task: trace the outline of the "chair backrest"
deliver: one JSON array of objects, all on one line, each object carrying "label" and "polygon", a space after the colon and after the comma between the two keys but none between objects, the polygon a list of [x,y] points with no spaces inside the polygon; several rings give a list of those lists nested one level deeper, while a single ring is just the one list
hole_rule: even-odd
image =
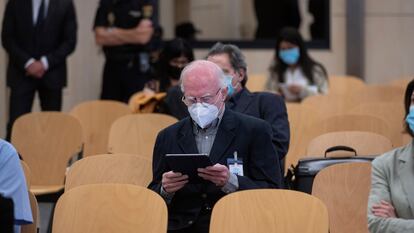
[{"label": "chair backrest", "polygon": [[110,127],[114,121],[120,117],[131,113],[131,112],[127,105],[121,102],[104,100],[98,100],[96,101],[90,101],[82,103],[76,106],[71,110],[70,114],[78,119],[82,126],[84,142],[83,154],[84,158],[86,156],[98,154],[107,153],[107,147]]},{"label": "chair backrest", "polygon": [[353,99],[350,98],[346,95],[342,95],[331,94],[327,95],[320,95],[310,96],[304,99],[301,104],[317,112],[321,116],[326,117],[348,113],[350,109],[351,109],[356,105]]},{"label": "chair backrest", "polygon": [[131,96],[128,102],[129,107],[132,112],[135,113],[153,113],[158,103],[163,100],[166,96],[166,92],[155,93],[153,92],[144,91],[140,91]]},{"label": "chair backrest", "polygon": [[156,193],[148,189],[134,185],[122,184],[95,184],[79,186],[64,193],[57,202],[54,214],[53,223],[53,233],[60,233],[82,232],[97,233],[128,233],[132,232],[143,233],[165,233],[167,230],[167,208],[164,200]]},{"label": "chair backrest", "polygon": [[[29,191],[28,193],[32,212],[33,222],[32,224],[22,225],[21,229],[21,233],[38,233],[39,221],[39,209],[36,197],[33,193]],[[27,164],[23,161],[21,159],[21,163],[25,177],[28,191],[30,189],[31,179],[31,173],[30,169]]]},{"label": "chair backrest", "polygon": [[[392,142],[385,136],[370,132],[354,131],[342,131],[340,132],[334,132],[328,133],[318,136],[311,141],[308,145],[306,155],[312,157],[319,156],[323,156],[326,150],[335,146],[347,146],[352,148],[356,150],[357,155],[364,156],[380,155],[381,154],[391,150],[392,148]],[[343,155],[343,152],[340,152],[335,155]]]},{"label": "chair backrest", "polygon": [[265,90],[266,78],[267,80],[266,74],[252,74],[248,76],[248,80],[246,84],[246,87],[252,92],[256,92],[263,91]]},{"label": "chair backrest", "polygon": [[384,120],[378,117],[370,115],[348,114],[343,114],[345,115],[340,115],[328,117],[313,125],[309,133],[315,137],[321,135],[325,133],[343,131],[364,131],[376,133],[384,136],[391,140],[391,131],[388,123]]},{"label": "chair backrest", "polygon": [[322,200],[328,208],[329,216],[330,233],[347,233],[351,232],[356,233],[368,233],[367,214],[368,195],[369,195],[371,179],[371,164],[367,162],[365,163],[350,163],[338,164],[330,166],[321,170],[315,177],[312,190],[312,194]]},{"label": "chair backrest", "polygon": [[390,138],[393,143],[393,147],[399,147],[403,145],[402,140],[403,133],[404,129],[404,122],[405,114],[403,102],[373,102],[371,103],[362,103],[355,107],[348,113],[355,114],[360,114],[371,115],[376,116],[386,121],[390,127],[391,133],[391,138]]},{"label": "chair backrest", "polygon": [[306,151],[306,147],[302,145],[307,145],[314,136],[308,133],[310,128],[315,124],[320,121],[320,117],[318,113],[314,109],[304,105],[296,103],[286,103],[287,108],[290,131],[290,143],[289,150],[286,156],[285,163],[285,173],[291,165],[296,165],[299,159],[305,156]]},{"label": "chair backrest", "polygon": [[14,124],[12,132],[12,143],[30,168],[32,174],[31,185],[63,185],[67,163],[70,158],[81,150],[82,142],[82,129],[79,121],[75,118],[68,114],[57,112],[38,112],[24,115],[17,119]]},{"label": "chair backrest", "polygon": [[354,89],[362,87],[366,85],[362,79],[352,76],[330,76],[329,79],[329,95],[334,94],[344,95],[348,94],[354,90]]},{"label": "chair backrest", "polygon": [[39,209],[37,200],[35,196],[32,192],[29,191],[29,196],[30,204],[32,212],[33,222],[32,224],[24,225],[21,226],[21,233],[38,233],[39,223]]},{"label": "chair backrest", "polygon": [[141,155],[151,159],[157,134],[163,129],[177,122],[177,119],[168,115],[152,113],[141,114],[133,114],[122,117],[115,121],[112,126],[110,132],[108,146],[108,151],[111,153],[125,153]]},{"label": "chair backrest", "polygon": [[210,224],[210,233],[223,233],[221,232],[232,233],[262,232],[271,233],[328,233],[328,213],[324,204],[318,199],[305,193],[287,190],[274,190],[258,189],[256,190],[240,191],[228,195],[219,200],[214,207]]},{"label": "chair backrest", "polygon": [[359,103],[382,102],[391,102],[404,103],[404,98],[405,88],[400,87],[396,86],[386,85],[366,85],[366,86],[356,89],[351,93],[349,95],[349,99],[355,103]]},{"label": "chair backrest", "polygon": [[132,184],[146,187],[150,182],[152,178],[152,168],[151,161],[148,159],[137,155],[119,154],[104,155],[98,155],[84,158],[74,163],[69,170],[66,176],[65,191],[67,191],[80,185],[109,183],[128,184]]},{"label": "chair backrest", "polygon": [[32,174],[31,173],[30,169],[27,164],[27,163],[22,160],[20,161],[25,176],[26,182],[28,189],[30,189],[31,181]]}]

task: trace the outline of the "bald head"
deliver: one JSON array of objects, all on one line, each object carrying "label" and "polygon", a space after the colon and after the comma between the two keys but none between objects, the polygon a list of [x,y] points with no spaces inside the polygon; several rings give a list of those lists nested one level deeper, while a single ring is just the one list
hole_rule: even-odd
[{"label": "bald head", "polygon": [[226,86],[222,69],[214,63],[209,61],[203,60],[196,60],[187,65],[184,69],[181,74],[180,81],[182,90],[185,94],[186,86],[191,86],[191,87],[195,86],[198,87],[207,86],[215,89],[227,87]]},{"label": "bald head", "polygon": [[220,99],[224,100],[227,95],[227,86],[224,79],[224,75],[222,70],[219,66],[212,62],[204,60],[198,60],[194,61],[187,65],[181,73],[180,81],[181,85],[181,89],[185,96],[189,96],[199,98],[205,96],[217,96],[221,90]]}]

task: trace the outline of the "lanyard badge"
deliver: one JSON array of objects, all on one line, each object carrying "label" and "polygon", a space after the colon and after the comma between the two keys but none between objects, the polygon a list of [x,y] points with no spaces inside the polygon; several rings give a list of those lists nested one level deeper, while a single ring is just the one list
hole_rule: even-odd
[{"label": "lanyard badge", "polygon": [[227,159],[227,163],[230,173],[232,173],[239,176],[243,176],[244,175],[243,168],[243,160],[238,158],[237,153],[237,151],[235,151],[233,155],[233,158],[229,158]]}]

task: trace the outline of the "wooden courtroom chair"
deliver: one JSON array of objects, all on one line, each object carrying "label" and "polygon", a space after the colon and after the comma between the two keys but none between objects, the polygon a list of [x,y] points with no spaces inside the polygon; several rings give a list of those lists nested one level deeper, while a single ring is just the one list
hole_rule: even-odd
[{"label": "wooden courtroom chair", "polygon": [[82,129],[79,121],[75,118],[68,114],[57,112],[38,112],[24,115],[17,119],[13,127],[11,141],[19,153],[30,168],[31,172],[31,190],[35,195],[50,194],[56,193],[63,190],[64,180],[67,163],[71,157],[80,152],[82,145]]},{"label": "wooden courtroom chair", "polygon": [[257,92],[264,91],[267,79],[266,74],[250,74],[252,75],[248,75],[248,79],[246,85],[247,89],[252,92]]},{"label": "wooden courtroom chair", "polygon": [[37,200],[35,196],[32,192],[29,191],[29,197],[32,214],[33,219],[33,223],[32,224],[22,225],[21,228],[21,233],[38,233],[39,231],[39,209]]},{"label": "wooden courtroom chair", "polygon": [[399,147],[403,145],[402,139],[404,128],[405,116],[405,112],[403,102],[374,102],[370,103],[362,103],[352,109],[349,113],[354,114],[360,114],[371,115],[376,116],[386,121],[390,127],[391,133],[391,138],[390,138],[392,142],[394,147]]},{"label": "wooden courtroom chair", "polygon": [[144,156],[152,160],[152,154],[157,134],[163,129],[177,122],[177,119],[168,115],[153,113],[144,113],[142,114],[132,114],[120,118],[114,122],[110,130],[108,146],[108,151],[111,153],[121,153],[136,154]]},{"label": "wooden courtroom chair", "polygon": [[304,99],[301,104],[306,107],[312,109],[317,112],[320,116],[324,118],[332,116],[346,114],[350,110],[355,107],[358,102],[354,102],[354,100],[345,95],[327,94],[329,95],[320,95],[310,96]]},{"label": "wooden courtroom chair", "polygon": [[324,204],[318,199],[305,193],[288,190],[257,189],[237,192],[227,195],[218,201],[213,209],[210,225],[210,233],[248,233],[255,232],[278,233],[328,233],[328,212]]},{"label": "wooden courtroom chair", "polygon": [[362,103],[381,102],[391,102],[404,103],[404,98],[405,88],[400,87],[396,86],[386,85],[366,85],[366,86],[356,89],[351,93],[349,95],[349,99],[353,102],[358,104]]},{"label": "wooden courtroom chair", "polygon": [[127,105],[121,102],[105,100],[99,100],[95,101],[89,101],[81,103],[73,108],[70,113],[70,114],[78,119],[82,126],[84,142],[83,154],[84,158],[85,156],[107,153],[107,147],[110,127],[114,121],[120,117],[131,113],[131,112]]},{"label": "wooden courtroom chair", "polygon": [[[391,150],[392,148],[392,142],[385,136],[370,132],[356,131],[342,131],[340,132],[333,132],[320,135],[313,139],[308,145],[306,155],[310,157],[323,156],[326,150],[330,148],[338,145],[351,147],[356,150],[358,156],[368,156],[379,155]],[[344,152],[335,153],[340,156],[344,156]],[[345,153],[346,156],[350,154]]]},{"label": "wooden courtroom chair", "polygon": [[356,233],[369,233],[367,226],[367,204],[371,181],[371,165],[369,162],[361,163],[346,163],[333,165],[323,169],[317,174],[314,180],[312,191],[312,195],[319,198],[327,206],[329,214],[329,227],[330,233],[347,233],[351,232]]},{"label": "wooden courtroom chair", "polygon": [[346,131],[363,131],[376,133],[384,136],[391,140],[391,132],[388,123],[384,120],[378,117],[370,115],[354,114],[345,114],[343,115],[332,116],[321,120],[317,123],[313,125],[308,133],[314,136],[313,138],[320,135],[331,132]]},{"label": "wooden courtroom chair", "polygon": [[329,90],[328,95],[334,94],[335,95],[345,95],[349,94],[353,90],[363,87],[366,85],[362,79],[352,76],[330,76],[328,80],[329,82]]},{"label": "wooden courtroom chair", "polygon": [[25,176],[26,182],[28,189],[30,189],[31,181],[32,174],[31,173],[30,169],[27,164],[27,163],[22,160],[20,160],[23,171]]},{"label": "wooden courtroom chair", "polygon": [[132,184],[146,187],[152,181],[152,168],[151,161],[148,159],[137,155],[119,154],[107,154],[103,155],[97,155],[81,159],[73,164],[69,170],[66,177],[65,190],[66,191],[81,185],[109,183]]},{"label": "wooden courtroom chair", "polygon": [[100,233],[128,233],[132,232],[141,233],[163,233],[167,232],[167,208],[164,200],[157,194],[151,190],[136,185],[120,184],[94,184],[90,185],[85,185],[74,188],[63,194],[58,201],[55,209],[53,223],[53,233],[70,233],[77,232]]},{"label": "wooden courtroom chair", "polygon": [[297,103],[288,103],[286,104],[290,129],[290,143],[289,150],[286,156],[285,161],[285,172],[287,172],[287,169],[297,164],[297,161],[301,158],[305,156],[306,150],[306,146],[309,142],[313,137],[313,135],[309,133],[313,125],[320,121],[320,117],[318,113],[314,109],[304,105]]},{"label": "wooden courtroom chair", "polygon": [[[35,196],[32,192],[28,192],[29,197],[32,214],[33,219],[33,223],[32,224],[22,225],[21,228],[21,233],[38,233],[39,223],[39,209],[37,200]],[[30,169],[27,164],[23,161],[21,159],[21,163],[25,177],[28,190],[30,190],[31,178],[31,173]]]}]

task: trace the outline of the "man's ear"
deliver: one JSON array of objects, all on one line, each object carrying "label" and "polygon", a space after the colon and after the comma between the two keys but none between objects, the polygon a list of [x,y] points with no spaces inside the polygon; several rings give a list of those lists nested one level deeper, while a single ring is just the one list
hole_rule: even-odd
[{"label": "man's ear", "polygon": [[241,83],[245,77],[246,75],[245,71],[243,69],[239,69],[238,73],[237,71],[238,76],[237,78],[239,83],[240,82]]},{"label": "man's ear", "polygon": [[228,93],[228,88],[226,85],[226,87],[222,89],[222,94],[223,98],[222,101],[225,101],[227,97]]}]

